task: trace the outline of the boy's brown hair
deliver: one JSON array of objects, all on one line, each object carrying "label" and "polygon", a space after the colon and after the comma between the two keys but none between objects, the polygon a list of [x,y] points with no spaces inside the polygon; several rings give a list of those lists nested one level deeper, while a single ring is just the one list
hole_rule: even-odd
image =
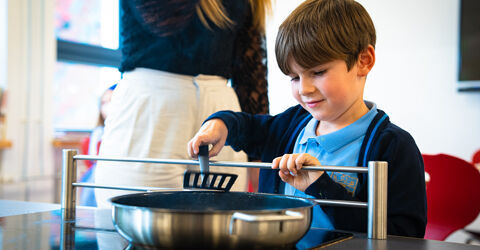
[{"label": "boy's brown hair", "polygon": [[291,71],[289,63],[292,58],[301,67],[307,69],[336,60],[342,60],[346,62],[348,70],[352,68],[360,53],[370,45],[375,47],[376,37],[375,28],[369,15],[362,5],[352,0],[307,0],[294,10],[281,25],[277,36],[275,48],[276,56],[279,67],[284,74],[288,75]]}]

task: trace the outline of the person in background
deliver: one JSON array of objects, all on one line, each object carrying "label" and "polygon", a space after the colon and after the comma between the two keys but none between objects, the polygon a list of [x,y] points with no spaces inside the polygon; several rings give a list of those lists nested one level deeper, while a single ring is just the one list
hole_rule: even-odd
[{"label": "person in background", "polygon": [[[96,126],[93,130],[86,143],[88,143],[86,149],[82,154],[94,155],[98,155],[105,124],[105,120],[109,111],[110,105],[111,97],[115,88],[116,88],[116,83],[104,91],[100,99],[99,112],[98,120]],[[94,190],[90,188],[82,188],[80,194],[79,205],[86,206],[91,206],[95,207],[96,205]],[[87,164],[88,169],[81,178],[81,182],[94,182],[94,173],[96,166],[96,161],[87,161],[86,166]]]},{"label": "person in background", "polygon": [[[388,199],[387,228],[388,234],[423,238],[427,220],[425,180],[423,160],[417,145],[409,133],[390,122],[389,117],[373,103],[363,99],[366,77],[375,64],[375,50],[376,34],[373,22],[363,6],[352,0],[307,0],[294,10],[279,28],[275,47],[277,62],[282,72],[291,77],[291,92],[299,104],[275,116],[249,114],[230,111],[222,111],[211,115],[188,145],[189,155],[197,157],[200,144],[214,144],[209,154],[215,156],[226,143],[237,150],[244,150],[249,156],[259,157],[266,162],[272,162],[272,170],[260,170],[259,192],[284,194],[311,198],[367,202],[367,174],[320,171],[302,171],[302,167],[310,165],[367,166],[369,161],[388,161]],[[312,227],[363,232],[367,231],[367,210],[362,208],[314,206]]]},{"label": "person in background", "polygon": [[[268,113],[266,69],[265,22],[266,14],[271,8],[270,0],[168,0],[162,1],[146,0],[121,1],[121,37],[122,61],[119,69],[122,73],[122,77],[112,98],[111,110],[106,122],[100,152],[100,156],[149,158],[188,159],[188,155],[185,150],[185,145],[200,127],[200,122],[213,112],[226,109],[257,114]],[[181,188],[185,166],[133,163],[124,163],[99,161],[95,173],[95,183],[107,185],[125,185]],[[247,170],[243,168],[215,168],[210,171],[234,173],[240,175],[232,190],[245,191],[247,187]],[[100,207],[109,207],[108,198],[127,192],[102,189],[95,189],[97,202]],[[247,161],[245,153],[226,149],[215,160],[240,161]]]}]

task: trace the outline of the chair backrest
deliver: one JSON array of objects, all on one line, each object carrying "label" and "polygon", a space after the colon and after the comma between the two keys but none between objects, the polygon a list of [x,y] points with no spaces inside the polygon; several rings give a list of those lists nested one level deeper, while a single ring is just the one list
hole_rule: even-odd
[{"label": "chair backrest", "polygon": [[[88,155],[89,149],[90,140],[90,136],[87,136],[83,138],[81,142],[81,154]],[[93,162],[89,160],[85,160],[84,162],[88,170],[89,169],[92,167],[92,166],[94,162]]]},{"label": "chair backrest", "polygon": [[477,151],[476,151],[472,157],[472,163],[475,164],[480,164],[480,150],[479,150]]},{"label": "chair backrest", "polygon": [[428,218],[425,239],[444,240],[453,232],[463,228],[475,220],[480,211],[480,174],[473,164],[453,156],[443,154],[433,155],[429,155],[423,154],[425,170],[430,176],[430,181],[426,183],[427,199],[427,214]]}]

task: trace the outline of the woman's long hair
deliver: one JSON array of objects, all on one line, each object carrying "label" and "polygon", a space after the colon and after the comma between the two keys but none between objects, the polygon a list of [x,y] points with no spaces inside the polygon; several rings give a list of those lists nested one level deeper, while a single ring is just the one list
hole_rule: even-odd
[{"label": "woman's long hair", "polygon": [[[222,4],[221,0],[200,0],[199,4],[196,7],[196,11],[199,18],[206,27],[210,28],[207,21],[207,18],[217,26],[221,28],[225,28],[233,24],[233,21],[228,17]],[[249,0],[252,11],[253,19],[255,27],[260,31],[265,32],[265,22],[267,15],[271,13],[272,7],[272,0]]]}]

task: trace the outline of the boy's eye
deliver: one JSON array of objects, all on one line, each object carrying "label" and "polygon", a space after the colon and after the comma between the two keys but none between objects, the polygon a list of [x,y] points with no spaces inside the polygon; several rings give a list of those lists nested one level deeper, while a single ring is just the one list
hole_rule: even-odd
[{"label": "boy's eye", "polygon": [[316,75],[320,76],[326,73],[326,70],[322,70],[320,71],[316,71],[315,70],[314,75]]},{"label": "boy's eye", "polygon": [[291,80],[289,81],[293,81],[291,82],[299,80],[299,77],[297,76],[295,77],[291,77]]}]

